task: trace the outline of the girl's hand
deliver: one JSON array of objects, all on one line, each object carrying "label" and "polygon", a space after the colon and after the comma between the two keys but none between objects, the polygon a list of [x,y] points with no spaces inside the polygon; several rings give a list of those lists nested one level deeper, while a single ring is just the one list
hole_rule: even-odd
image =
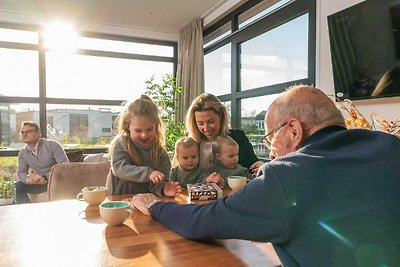
[{"label": "girl's hand", "polygon": [[167,182],[164,187],[163,190],[163,194],[170,197],[179,196],[182,191],[182,189],[178,182]]},{"label": "girl's hand", "polygon": [[264,162],[260,161],[258,161],[254,163],[249,167],[251,168],[249,168],[252,173],[252,176],[255,177],[257,176],[257,173],[259,169]]},{"label": "girl's hand", "polygon": [[164,180],[165,175],[159,171],[153,171],[150,175],[150,177],[149,177],[151,181],[155,184],[156,184]]},{"label": "girl's hand", "polygon": [[221,188],[225,187],[224,186],[224,180],[220,175],[219,173],[215,172],[214,172],[208,176],[206,180],[207,183],[215,183]]}]

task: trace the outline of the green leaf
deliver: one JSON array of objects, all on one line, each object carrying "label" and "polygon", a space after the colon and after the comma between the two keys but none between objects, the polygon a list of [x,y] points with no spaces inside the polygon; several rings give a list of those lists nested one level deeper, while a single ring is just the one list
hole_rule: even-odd
[{"label": "green leaf", "polygon": [[144,82],[146,86],[145,94],[149,96],[154,100],[161,110],[161,117],[165,125],[166,131],[166,147],[167,151],[173,151],[175,146],[175,142],[180,138],[184,136],[184,124],[181,122],[175,123],[176,114],[175,112],[179,109],[176,105],[176,97],[182,93],[182,87],[177,86],[177,82],[174,76],[170,74],[167,74],[162,77],[162,82],[159,84],[155,83],[154,79],[154,75]]}]

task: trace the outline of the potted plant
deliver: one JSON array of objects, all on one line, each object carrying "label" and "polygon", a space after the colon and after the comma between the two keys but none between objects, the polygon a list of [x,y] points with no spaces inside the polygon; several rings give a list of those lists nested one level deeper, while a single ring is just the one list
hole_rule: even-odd
[{"label": "potted plant", "polygon": [[178,108],[176,99],[178,94],[182,94],[182,88],[178,86],[175,77],[169,74],[167,74],[162,77],[162,83],[156,83],[153,75],[149,80],[145,80],[146,88],[145,94],[151,96],[158,105],[162,109],[161,118],[165,125],[166,129],[166,150],[173,155],[175,143],[178,139],[184,136],[184,122],[176,122],[176,111]]},{"label": "potted plant", "polygon": [[1,175],[0,178],[0,205],[8,205],[13,203],[13,198],[15,187],[14,181],[12,180],[10,176],[5,175]]}]

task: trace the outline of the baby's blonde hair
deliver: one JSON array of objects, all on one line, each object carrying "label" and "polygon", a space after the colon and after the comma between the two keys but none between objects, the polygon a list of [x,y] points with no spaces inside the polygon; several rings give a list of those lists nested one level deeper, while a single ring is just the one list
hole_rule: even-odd
[{"label": "baby's blonde hair", "polygon": [[234,139],[229,136],[223,135],[225,136],[218,136],[212,143],[212,150],[214,157],[215,160],[216,158],[216,154],[220,152],[222,146],[225,145],[234,145],[238,147],[239,147],[237,143]]},{"label": "baby's blonde hair", "polygon": [[141,95],[141,97],[133,101],[127,103],[123,111],[119,115],[117,119],[117,123],[116,127],[118,131],[117,135],[115,137],[111,143],[109,151],[111,156],[116,143],[121,138],[122,138],[128,150],[128,152],[134,164],[142,165],[142,161],[139,156],[138,152],[133,143],[130,137],[130,133],[129,129],[130,123],[133,117],[139,116],[143,117],[150,118],[155,125],[155,130],[156,136],[151,148],[151,156],[155,163],[155,168],[157,169],[159,165],[159,161],[164,150],[163,124],[159,115],[159,111],[157,106],[149,96],[145,95]]},{"label": "baby's blonde hair", "polygon": [[193,138],[189,137],[184,137],[179,139],[178,139],[175,144],[175,153],[172,162],[172,167],[175,167],[179,165],[178,159],[179,149],[184,148],[189,148],[195,146],[199,149],[199,145]]}]

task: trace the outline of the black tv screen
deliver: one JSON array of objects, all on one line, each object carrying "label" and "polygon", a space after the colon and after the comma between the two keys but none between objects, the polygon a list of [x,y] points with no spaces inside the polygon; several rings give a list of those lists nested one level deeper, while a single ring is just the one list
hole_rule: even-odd
[{"label": "black tv screen", "polygon": [[400,0],[367,0],[360,3],[328,16],[328,25],[332,63],[335,91],[337,93],[342,92],[345,98],[356,99],[365,99],[379,97],[400,96]]}]

